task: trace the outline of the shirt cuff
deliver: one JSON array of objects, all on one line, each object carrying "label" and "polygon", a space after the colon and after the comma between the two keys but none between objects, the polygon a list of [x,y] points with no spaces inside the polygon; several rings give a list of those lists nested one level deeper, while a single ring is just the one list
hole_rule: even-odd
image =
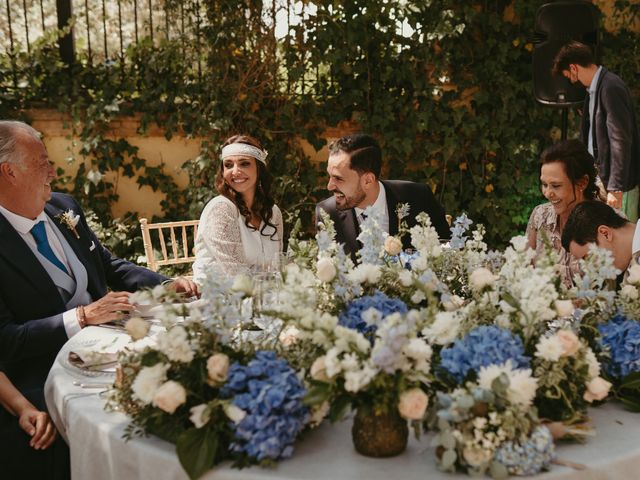
[{"label": "shirt cuff", "polygon": [[66,333],[69,339],[76,334],[82,329],[77,319],[76,309],[74,308],[63,313],[63,322]]}]

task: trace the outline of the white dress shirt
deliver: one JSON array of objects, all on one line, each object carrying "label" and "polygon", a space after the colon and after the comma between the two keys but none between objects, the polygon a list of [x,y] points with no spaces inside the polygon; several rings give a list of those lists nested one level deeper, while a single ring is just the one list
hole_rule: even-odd
[{"label": "white dress shirt", "polygon": [[[17,232],[38,259],[36,240],[31,233],[32,228],[41,221],[45,221],[45,228],[50,246],[57,257],[64,265],[70,275],[73,275],[70,265],[58,238],[53,229],[54,228],[47,214],[43,211],[33,220],[16,214],[8,210],[0,204],[0,212]],[[81,330],[76,314],[76,309],[74,308],[63,313],[64,328],[69,338]]]},{"label": "white dress shirt", "polygon": [[[380,222],[380,226],[385,232],[389,233],[389,215],[387,202],[386,197],[386,192],[384,186],[381,182],[377,182],[379,183],[379,193],[377,198],[371,208],[379,214]],[[355,212],[359,225],[363,219],[362,215],[365,210],[355,206]]]}]

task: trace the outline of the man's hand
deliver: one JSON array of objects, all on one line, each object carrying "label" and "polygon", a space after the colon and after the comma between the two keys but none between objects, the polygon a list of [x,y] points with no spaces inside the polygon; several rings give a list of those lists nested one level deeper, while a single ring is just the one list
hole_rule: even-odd
[{"label": "man's hand", "polygon": [[611,191],[607,193],[607,204],[612,207],[617,209],[621,209],[622,208],[622,204],[623,192],[621,191]]},{"label": "man's hand", "polygon": [[182,293],[188,297],[200,297],[200,293],[197,285],[193,281],[183,277],[177,277],[171,282],[166,284],[167,289],[171,289],[178,293]]},{"label": "man's hand", "polygon": [[130,292],[110,292],[97,301],[90,304],[84,307],[87,325],[98,325],[110,321],[120,319],[124,317],[123,312],[131,312],[135,307],[129,303]]},{"label": "man's hand", "polygon": [[26,433],[32,437],[28,445],[37,450],[42,450],[47,448],[54,442],[57,433],[54,424],[47,413],[37,410],[34,406],[29,406],[19,413],[19,425]]}]

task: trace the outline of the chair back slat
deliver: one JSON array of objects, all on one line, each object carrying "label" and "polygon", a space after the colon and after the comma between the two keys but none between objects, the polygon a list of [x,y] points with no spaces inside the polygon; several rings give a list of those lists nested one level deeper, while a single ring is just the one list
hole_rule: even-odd
[{"label": "chair back slat", "polygon": [[[176,222],[149,223],[147,219],[141,218],[140,221],[143,240],[148,267],[152,270],[157,271],[159,267],[169,265],[174,265],[186,263],[192,263],[195,259],[194,245],[197,234],[199,220],[176,221]],[[159,242],[159,252],[153,247],[154,241]],[[162,259],[157,259],[159,255]],[[177,233],[175,229],[179,229]]]}]

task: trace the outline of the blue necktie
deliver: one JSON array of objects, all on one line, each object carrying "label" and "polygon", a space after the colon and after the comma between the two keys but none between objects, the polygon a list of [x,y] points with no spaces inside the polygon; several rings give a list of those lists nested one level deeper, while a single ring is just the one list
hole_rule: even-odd
[{"label": "blue necktie", "polygon": [[45,228],[45,221],[40,221],[31,229],[31,233],[36,241],[38,253],[39,252],[52,263],[67,274],[69,274],[68,270],[55,254],[52,249],[49,243]]}]

